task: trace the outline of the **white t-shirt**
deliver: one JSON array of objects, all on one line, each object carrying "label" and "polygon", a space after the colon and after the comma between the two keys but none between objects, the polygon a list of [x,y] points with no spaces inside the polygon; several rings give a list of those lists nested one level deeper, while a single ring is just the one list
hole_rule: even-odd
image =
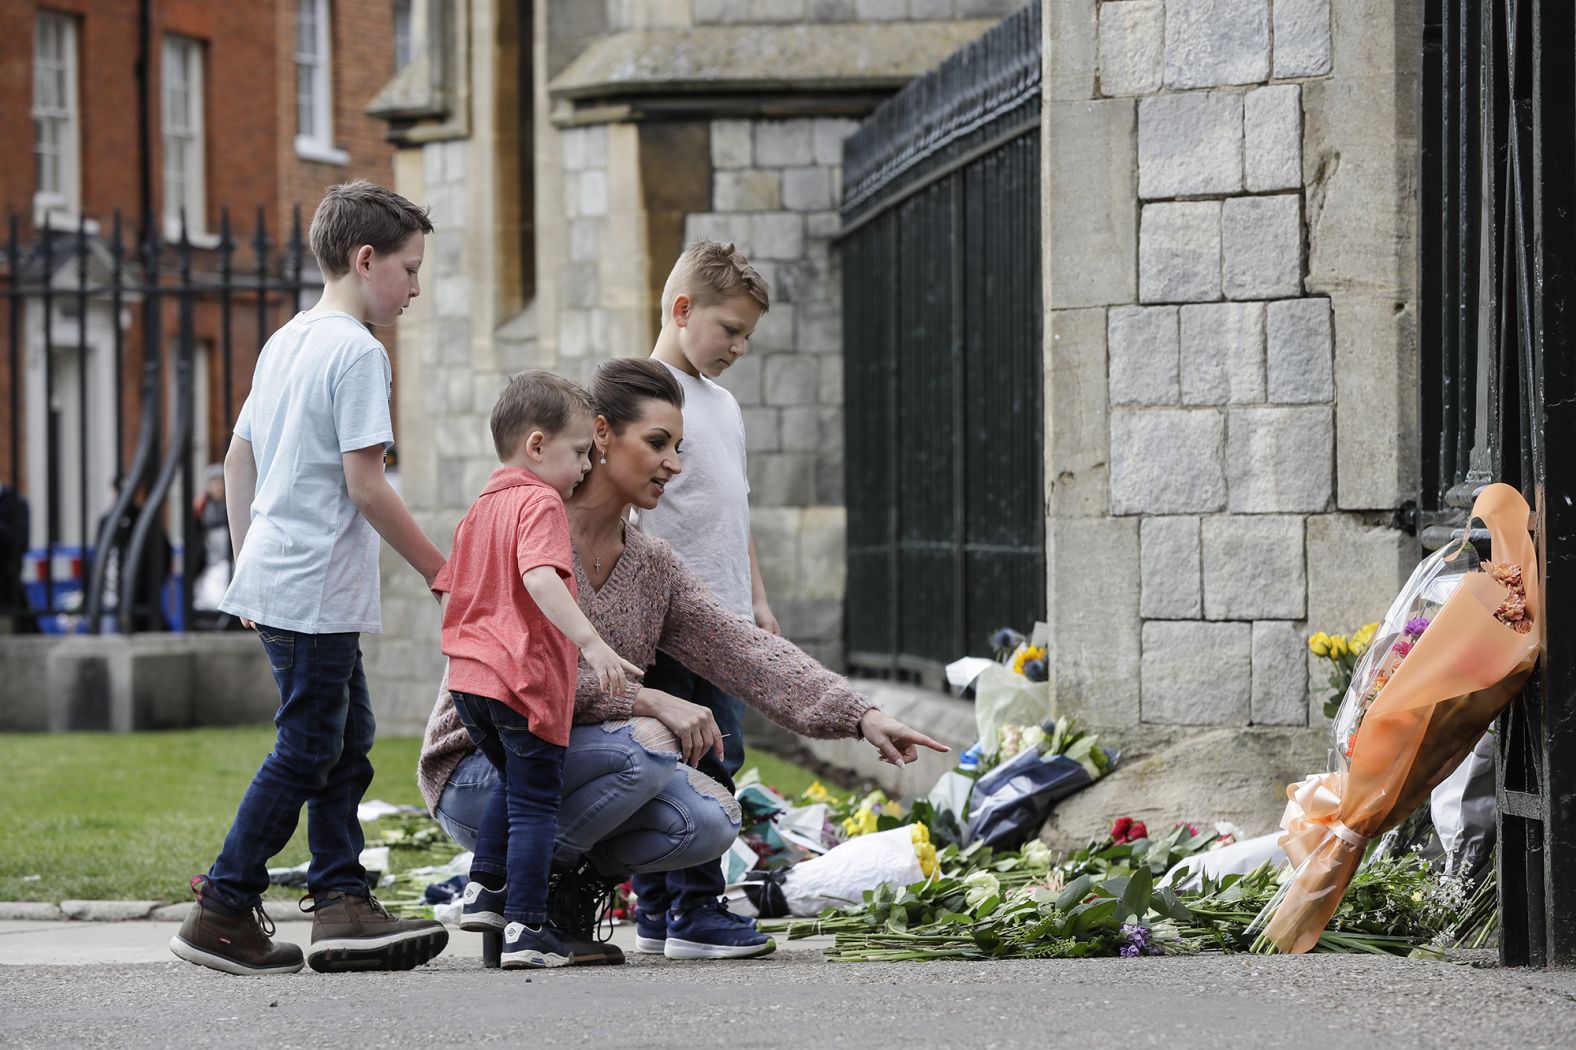
[{"label": "white t-shirt", "polygon": [[639,524],[644,533],[664,539],[725,607],[753,620],[752,588],[748,549],[750,528],[744,421],[738,403],[729,391],[705,377],[693,377],[667,365],[685,392],[682,472],[670,480],[655,509],[639,513]]},{"label": "white t-shirt", "polygon": [[361,322],[345,313],[298,314],[271,337],[260,354],[251,389],[236,422],[235,435],[251,442],[258,476],[249,529],[220,609],[268,626],[314,634],[379,631],[379,536],[349,498],[341,454],[393,441],[390,411],[391,367],[386,350]]}]

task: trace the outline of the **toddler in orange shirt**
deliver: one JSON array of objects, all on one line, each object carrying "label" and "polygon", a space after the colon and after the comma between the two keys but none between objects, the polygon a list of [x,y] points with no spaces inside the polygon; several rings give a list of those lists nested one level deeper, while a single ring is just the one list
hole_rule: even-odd
[{"label": "toddler in orange shirt", "polygon": [[486,807],[464,896],[461,928],[474,931],[503,930],[503,968],[559,966],[573,962],[572,948],[547,920],[548,885],[565,749],[569,739],[580,656],[608,693],[623,695],[627,675],[640,676],[641,669],[623,660],[605,643],[579,609],[565,501],[590,468],[594,415],[588,394],[570,381],[541,370],[516,376],[500,396],[491,416],[492,435],[501,463],[456,530],[449,560],[432,585],[443,599],[442,650],[449,659],[449,685],[456,711],[473,741],[498,769],[503,784]]}]

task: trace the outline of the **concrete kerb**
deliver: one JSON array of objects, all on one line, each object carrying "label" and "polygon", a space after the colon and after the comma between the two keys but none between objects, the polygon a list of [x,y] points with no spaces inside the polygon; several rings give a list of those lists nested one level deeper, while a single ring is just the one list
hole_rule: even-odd
[{"label": "concrete kerb", "polygon": [[[58,903],[43,901],[0,901],[0,921],[75,922],[124,922],[128,921],[179,922],[185,918],[190,908],[190,903],[165,903],[157,901],[117,900],[65,900]],[[311,915],[288,908],[275,915],[271,909],[269,917],[275,922],[310,921]]]}]

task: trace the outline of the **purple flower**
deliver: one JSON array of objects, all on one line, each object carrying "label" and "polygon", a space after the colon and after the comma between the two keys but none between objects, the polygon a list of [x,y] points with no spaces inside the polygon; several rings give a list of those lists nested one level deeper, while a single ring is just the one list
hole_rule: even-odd
[{"label": "purple flower", "polygon": [[1146,954],[1158,954],[1157,948],[1151,944],[1149,928],[1139,924],[1122,924],[1121,933],[1126,936],[1128,943],[1119,951],[1122,957],[1131,958]]},{"label": "purple flower", "polygon": [[1032,659],[1024,662],[1022,671],[1025,677],[1032,682],[1045,682],[1048,677],[1048,672],[1046,661],[1042,659]]},{"label": "purple flower", "polygon": [[994,631],[990,638],[990,643],[993,649],[1000,650],[1009,650],[1014,648],[1024,640],[1024,636],[1017,631],[1006,627]]},{"label": "purple flower", "polygon": [[1408,636],[1414,639],[1420,636],[1429,626],[1431,621],[1427,618],[1423,617],[1418,617],[1410,620],[1406,623],[1403,633]]}]

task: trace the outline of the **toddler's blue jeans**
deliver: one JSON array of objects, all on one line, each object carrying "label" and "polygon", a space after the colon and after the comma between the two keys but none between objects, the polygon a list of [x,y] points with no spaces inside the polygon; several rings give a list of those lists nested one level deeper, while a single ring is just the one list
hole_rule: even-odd
[{"label": "toddler's blue jeans", "polygon": [[550,871],[562,783],[565,748],[538,738],[530,729],[527,718],[500,701],[458,691],[450,691],[456,711],[474,743],[500,773],[502,781],[487,803],[479,828],[470,872],[493,874],[506,882],[505,921],[538,925],[545,921]]}]

